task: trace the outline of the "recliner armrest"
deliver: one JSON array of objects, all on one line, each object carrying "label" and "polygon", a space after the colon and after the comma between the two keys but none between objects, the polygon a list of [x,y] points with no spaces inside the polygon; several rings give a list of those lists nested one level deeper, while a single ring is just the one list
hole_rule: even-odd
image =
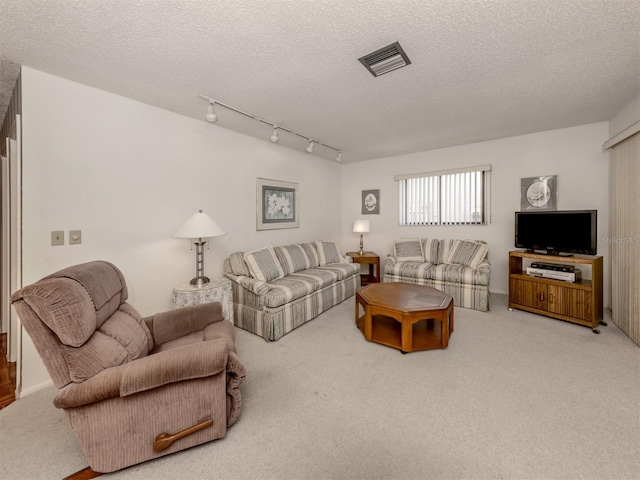
[{"label": "recliner armrest", "polygon": [[213,302],[179,308],[155,314],[155,315],[143,318],[151,332],[156,345],[160,345],[172,340],[179,338],[194,332],[200,331],[210,324],[225,320],[222,311],[222,305],[218,302]]},{"label": "recliner armrest", "polygon": [[116,367],[109,368],[81,383],[71,383],[59,391],[53,402],[57,408],[73,408],[114,397],[122,397],[154,389],[172,383],[215,375],[225,371],[229,353],[229,347],[223,338],[190,344],[147,356]]}]

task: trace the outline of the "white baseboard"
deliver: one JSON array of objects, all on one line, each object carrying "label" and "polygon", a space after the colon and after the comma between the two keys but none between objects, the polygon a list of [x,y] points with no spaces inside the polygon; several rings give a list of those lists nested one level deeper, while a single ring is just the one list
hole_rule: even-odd
[{"label": "white baseboard", "polygon": [[37,392],[38,391],[42,390],[50,386],[54,386],[52,380],[50,380],[39,384],[23,390],[20,392],[16,392],[16,398],[22,398]]}]

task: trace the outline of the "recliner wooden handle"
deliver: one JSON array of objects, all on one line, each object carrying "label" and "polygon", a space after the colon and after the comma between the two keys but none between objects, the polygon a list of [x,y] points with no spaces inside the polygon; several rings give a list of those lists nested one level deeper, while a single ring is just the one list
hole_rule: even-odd
[{"label": "recliner wooden handle", "polygon": [[190,427],[179,432],[174,434],[162,433],[157,436],[155,441],[153,444],[153,450],[156,452],[160,452],[166,449],[175,441],[186,436],[213,425],[213,419],[209,419]]}]

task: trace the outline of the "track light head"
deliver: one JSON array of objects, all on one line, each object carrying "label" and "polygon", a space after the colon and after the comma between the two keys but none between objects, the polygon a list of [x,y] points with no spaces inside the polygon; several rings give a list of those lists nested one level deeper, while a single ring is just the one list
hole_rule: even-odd
[{"label": "track light head", "polygon": [[214,106],[215,102],[210,102],[210,103],[207,108],[207,112],[205,116],[206,120],[211,123],[213,123],[217,121],[217,116],[214,110]]},{"label": "track light head", "polygon": [[274,125],[273,133],[272,134],[270,138],[271,142],[276,143],[279,141],[278,128],[278,127]]},{"label": "track light head", "polygon": [[313,151],[314,145],[314,141],[310,139],[309,138],[310,142],[309,145],[306,149],[306,150],[308,153],[312,153]]}]

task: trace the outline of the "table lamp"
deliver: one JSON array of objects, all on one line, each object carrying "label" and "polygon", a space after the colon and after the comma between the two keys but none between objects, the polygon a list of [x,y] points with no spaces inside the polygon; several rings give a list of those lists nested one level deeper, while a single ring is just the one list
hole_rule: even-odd
[{"label": "table lamp", "polygon": [[360,233],[360,250],[358,254],[363,255],[364,251],[363,250],[363,233],[370,233],[370,224],[369,220],[361,219],[356,219],[354,222],[353,232]]},{"label": "table lamp", "polygon": [[209,283],[210,279],[204,275],[204,270],[203,247],[206,242],[206,238],[222,236],[227,234],[207,215],[200,210],[191,216],[172,236],[174,238],[186,238],[193,239],[193,242],[196,246],[196,277],[191,280],[189,284],[201,286]]}]

